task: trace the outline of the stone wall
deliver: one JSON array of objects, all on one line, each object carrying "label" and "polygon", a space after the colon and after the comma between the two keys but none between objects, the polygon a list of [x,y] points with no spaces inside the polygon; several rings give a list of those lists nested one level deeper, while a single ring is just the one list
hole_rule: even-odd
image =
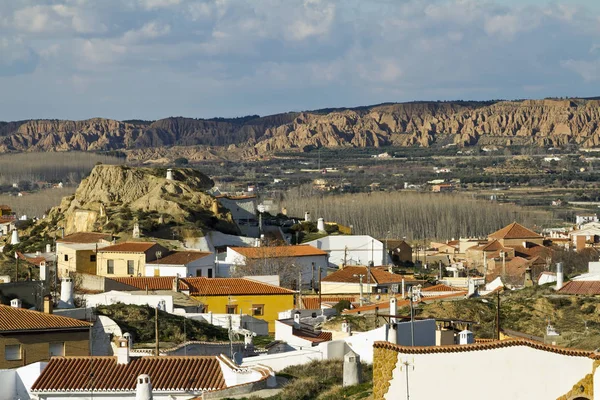
[{"label": "stone wall", "polygon": [[385,395],[388,391],[392,379],[392,375],[398,360],[398,352],[389,348],[381,347],[374,347],[373,378],[373,400],[383,400]]}]

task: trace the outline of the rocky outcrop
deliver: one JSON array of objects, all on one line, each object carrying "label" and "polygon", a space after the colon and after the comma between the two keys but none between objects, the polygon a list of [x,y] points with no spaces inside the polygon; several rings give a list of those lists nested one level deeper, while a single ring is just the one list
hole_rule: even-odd
[{"label": "rocky outcrop", "polygon": [[[132,150],[152,149],[176,146],[196,146],[194,151],[188,155],[193,159],[196,152],[200,152],[199,159],[211,158],[217,148],[238,149],[236,155],[254,156],[289,149],[303,150],[321,147],[411,146],[416,145],[429,146],[438,141],[450,142],[466,146],[482,142],[544,146],[560,146],[572,144],[588,147],[600,145],[600,100],[571,99],[567,100],[537,100],[486,102],[423,102],[390,104],[368,107],[279,114],[266,117],[253,116],[235,119],[215,119],[167,118],[150,123],[138,122],[122,122],[104,119],[93,119],[81,121],[35,120],[18,123],[4,123],[0,125],[0,152],[19,151],[113,150],[120,149]],[[137,151],[137,157],[143,158],[143,152]]]}]

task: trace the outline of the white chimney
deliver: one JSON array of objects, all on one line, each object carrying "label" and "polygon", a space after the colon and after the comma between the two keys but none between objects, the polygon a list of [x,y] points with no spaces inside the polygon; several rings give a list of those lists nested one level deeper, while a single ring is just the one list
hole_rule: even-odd
[{"label": "white chimney", "polygon": [[63,277],[61,280],[61,292],[59,304],[59,308],[74,308],[73,297],[73,282],[72,278],[68,277]]},{"label": "white chimney", "polygon": [[17,229],[13,229],[12,233],[11,240],[10,244],[13,245],[19,244],[20,243]]},{"label": "white chimney", "polygon": [[325,229],[324,219],[322,218],[318,218],[317,224],[317,228],[319,232],[323,233],[326,232]]},{"label": "white chimney", "polygon": [[41,253],[40,252],[39,250],[36,250],[36,256],[39,257]]},{"label": "white chimney", "polygon": [[296,328],[300,328],[300,319],[301,313],[298,311],[297,310],[294,314],[294,327]]},{"label": "white chimney", "polygon": [[472,332],[468,330],[464,330],[459,333],[459,344],[463,345],[466,344],[470,344],[474,343],[474,336]]},{"label": "white chimney", "polygon": [[22,301],[20,299],[16,298],[14,299],[12,299],[10,303],[11,307],[18,308],[22,308]]},{"label": "white chimney", "polygon": [[261,247],[261,242],[260,238],[255,238],[254,245],[254,247]]},{"label": "white chimney", "polygon": [[564,280],[563,265],[562,261],[556,264],[556,279],[557,277],[556,286],[555,290],[559,290],[562,288]]},{"label": "white chimney", "polygon": [[306,211],[305,214],[305,219],[304,217],[305,222],[310,222],[311,220],[310,212]]},{"label": "white chimney", "polygon": [[341,328],[342,332],[346,333],[351,334],[351,326],[347,320],[343,320],[342,325],[341,323]]},{"label": "white chimney", "polygon": [[126,337],[121,337],[121,338],[117,340],[117,348],[116,352],[117,360],[117,364],[128,364],[129,362],[129,341]]},{"label": "white chimney", "polygon": [[168,180],[174,180],[173,176],[173,172],[171,168],[167,169],[167,173],[166,178]]},{"label": "white chimney", "polygon": [[40,280],[45,281],[47,278],[47,267],[45,262],[41,262],[40,265]]},{"label": "white chimney", "polygon": [[395,324],[397,321],[395,315],[397,315],[397,300],[395,297],[391,297],[389,301],[390,324]]},{"label": "white chimney", "polygon": [[47,243],[49,244],[46,244],[46,253],[50,253],[52,252],[52,248],[51,244]]},{"label": "white chimney", "polygon": [[152,386],[150,376],[146,374],[142,374],[137,377],[136,384],[136,400],[153,400],[152,391]]},{"label": "white chimney", "polygon": [[405,299],[405,282],[404,278],[402,278],[401,287],[402,300],[403,299]]}]

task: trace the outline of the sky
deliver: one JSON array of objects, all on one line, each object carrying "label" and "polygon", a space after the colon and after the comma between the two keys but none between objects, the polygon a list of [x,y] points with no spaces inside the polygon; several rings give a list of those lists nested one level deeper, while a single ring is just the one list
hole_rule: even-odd
[{"label": "sky", "polygon": [[143,0],[0,0],[0,120],[9,121],[33,118],[84,119],[93,117],[152,120],[172,116],[201,118],[275,114],[281,112],[420,100],[470,100],[600,96],[600,0]]}]

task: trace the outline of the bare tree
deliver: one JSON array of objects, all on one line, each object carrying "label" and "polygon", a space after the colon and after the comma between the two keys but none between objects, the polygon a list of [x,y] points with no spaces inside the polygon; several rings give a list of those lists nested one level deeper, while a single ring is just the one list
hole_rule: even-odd
[{"label": "bare tree", "polygon": [[286,250],[286,246],[260,246],[262,247],[252,248],[253,257],[246,257],[245,262],[234,266],[232,276],[237,277],[245,276],[268,275],[279,275],[281,286],[296,289],[297,285],[298,274],[302,271],[301,266],[294,264],[295,258],[290,256]]}]

